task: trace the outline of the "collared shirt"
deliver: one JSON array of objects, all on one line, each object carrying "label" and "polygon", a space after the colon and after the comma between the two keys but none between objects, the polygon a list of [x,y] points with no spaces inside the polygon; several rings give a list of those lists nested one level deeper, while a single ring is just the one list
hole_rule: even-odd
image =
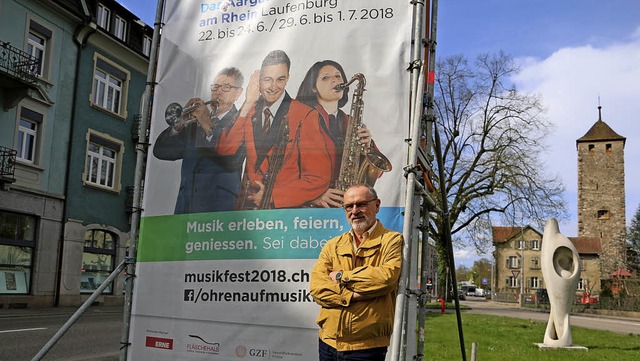
[{"label": "collared shirt", "polygon": [[[267,107],[270,111],[273,117],[275,118],[277,112],[284,99],[284,94],[285,96],[286,92],[283,92],[283,93],[279,99],[274,102],[271,106],[265,106],[266,109]],[[263,122],[262,126],[263,124],[264,126],[264,116],[262,120]]]},{"label": "collared shirt", "polygon": [[[364,243],[369,236],[373,231],[379,223],[377,219],[376,220],[372,226],[366,231],[362,234],[362,241],[360,244]],[[356,242],[358,238],[352,228],[349,232],[351,236],[352,244],[354,248],[354,250],[356,253],[359,247]]]}]

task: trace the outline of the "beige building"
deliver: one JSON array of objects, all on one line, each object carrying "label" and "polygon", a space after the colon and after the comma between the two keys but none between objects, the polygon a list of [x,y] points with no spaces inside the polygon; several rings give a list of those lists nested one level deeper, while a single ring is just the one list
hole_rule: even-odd
[{"label": "beige building", "polygon": [[540,263],[540,253],[542,241],[542,233],[529,226],[523,227],[493,227],[494,261],[494,276],[492,288],[497,294],[513,294],[514,301],[518,300],[518,296],[521,292],[524,283],[524,294],[533,294],[539,289],[545,288]]},{"label": "beige building", "polygon": [[[541,257],[542,233],[529,226],[522,227],[492,227],[495,265],[494,274],[495,274],[493,288],[499,294],[508,299],[508,295],[512,293],[513,301],[518,300],[518,296],[522,290],[522,284],[524,279],[524,295],[534,294],[540,289],[546,288],[541,269]],[[581,262],[581,272],[577,295],[581,295],[585,290],[596,295],[600,290],[600,254],[602,250],[599,238],[575,237],[568,237],[574,245],[579,254]]]}]

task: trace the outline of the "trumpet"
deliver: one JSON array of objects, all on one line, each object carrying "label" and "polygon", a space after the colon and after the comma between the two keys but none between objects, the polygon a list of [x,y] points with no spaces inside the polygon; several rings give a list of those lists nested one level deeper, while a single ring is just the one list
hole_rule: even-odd
[{"label": "trumpet", "polygon": [[[186,107],[181,106],[178,102],[173,102],[168,105],[165,111],[165,120],[168,125],[175,128],[182,128],[197,120],[191,116],[191,113],[197,109],[199,105],[194,105]],[[217,111],[220,102],[216,99],[214,99],[204,102],[205,106],[210,105],[212,109],[210,115],[212,118]]]}]

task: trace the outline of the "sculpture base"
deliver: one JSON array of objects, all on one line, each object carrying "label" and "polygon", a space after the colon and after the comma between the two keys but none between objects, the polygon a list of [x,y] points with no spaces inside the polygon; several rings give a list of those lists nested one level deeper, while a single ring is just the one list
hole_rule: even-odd
[{"label": "sculpture base", "polygon": [[576,345],[566,346],[565,347],[559,346],[550,346],[543,343],[536,343],[539,349],[543,350],[544,349],[560,349],[573,350],[584,351],[588,351],[588,348],[583,346]]}]

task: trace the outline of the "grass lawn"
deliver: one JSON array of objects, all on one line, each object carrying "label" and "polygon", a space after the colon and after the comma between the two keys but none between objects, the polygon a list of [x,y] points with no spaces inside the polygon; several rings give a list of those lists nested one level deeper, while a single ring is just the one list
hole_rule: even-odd
[{"label": "grass lawn", "polygon": [[[471,360],[471,343],[477,343],[476,361],[519,361],[534,360],[538,361],[549,360],[567,361],[572,360],[588,361],[590,360],[640,361],[640,336],[588,329],[572,326],[573,343],[577,345],[587,347],[589,351],[565,350],[539,350],[536,344],[543,341],[546,323],[537,321],[505,317],[462,313],[462,319],[467,361]],[[425,334],[426,343],[424,360],[446,361],[453,360],[462,360],[459,343],[456,315],[430,312],[427,315]]]}]

